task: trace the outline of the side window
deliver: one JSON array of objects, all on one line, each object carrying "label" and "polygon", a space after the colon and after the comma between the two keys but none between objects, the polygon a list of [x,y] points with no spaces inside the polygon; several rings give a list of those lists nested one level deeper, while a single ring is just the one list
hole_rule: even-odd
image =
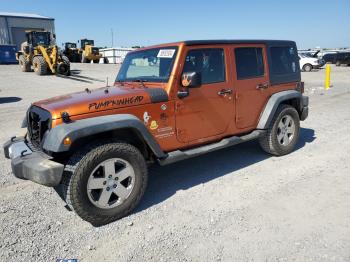
[{"label": "side window", "polygon": [[235,51],[235,57],[237,77],[238,79],[242,79],[259,77],[264,75],[264,63],[263,59],[262,48],[254,48],[248,47],[250,48],[236,48]]},{"label": "side window", "polygon": [[202,84],[207,84],[221,82],[225,82],[225,67],[224,54],[224,50],[219,48],[208,48],[204,49],[196,49],[188,51],[187,55],[185,59],[184,68],[183,72],[196,72],[201,73],[202,79]]},{"label": "side window", "polygon": [[297,72],[297,68],[296,64],[297,54],[296,50],[293,47],[287,46],[283,47],[272,47],[270,48],[271,54],[272,66],[271,70],[273,74],[288,74],[295,73]]}]

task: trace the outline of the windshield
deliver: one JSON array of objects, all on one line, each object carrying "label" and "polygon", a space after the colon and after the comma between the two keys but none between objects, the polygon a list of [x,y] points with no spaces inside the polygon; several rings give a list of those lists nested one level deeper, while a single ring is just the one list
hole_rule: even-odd
[{"label": "windshield", "polygon": [[118,74],[116,81],[139,81],[162,82],[168,82],[176,56],[177,52],[177,47],[171,46],[173,47],[167,47],[157,48],[140,51],[133,52],[128,54],[123,62],[122,66]]},{"label": "windshield", "polygon": [[74,43],[68,43],[66,44],[67,48],[76,48],[76,44]]},{"label": "windshield", "polygon": [[33,46],[41,45],[48,46],[50,43],[50,33],[46,32],[34,32],[33,35]]}]

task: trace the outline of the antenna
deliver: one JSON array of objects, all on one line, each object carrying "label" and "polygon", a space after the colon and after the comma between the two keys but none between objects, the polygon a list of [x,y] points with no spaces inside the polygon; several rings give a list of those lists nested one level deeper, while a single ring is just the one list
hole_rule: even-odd
[{"label": "antenna", "polygon": [[106,87],[109,87],[108,78],[107,76],[106,81]]}]

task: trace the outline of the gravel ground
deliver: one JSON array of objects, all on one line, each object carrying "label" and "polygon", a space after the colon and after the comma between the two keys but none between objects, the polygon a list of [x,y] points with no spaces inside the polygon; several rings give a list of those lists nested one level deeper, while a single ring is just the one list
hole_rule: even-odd
[{"label": "gravel ground", "polygon": [[[57,258],[77,258],[81,261],[278,261],[350,261],[350,165],[348,161],[350,153],[350,67],[332,67],[332,78],[333,88],[327,91],[323,90],[324,70],[301,74],[311,102],[309,118],[302,125],[300,141],[294,153],[280,158],[269,156],[262,152],[255,141],[164,167],[152,167],[149,186],[140,206],[130,216],[97,229],[65,209],[64,204],[52,189],[14,178],[10,170],[10,162],[0,153],[0,261],[53,261]],[[19,72],[18,66],[0,65],[0,144],[11,137],[25,132],[18,128],[26,110],[32,101],[79,90],[101,86],[107,77],[112,81],[118,69],[116,65],[72,64],[73,76],[69,78],[50,76],[39,77],[34,74]]]}]

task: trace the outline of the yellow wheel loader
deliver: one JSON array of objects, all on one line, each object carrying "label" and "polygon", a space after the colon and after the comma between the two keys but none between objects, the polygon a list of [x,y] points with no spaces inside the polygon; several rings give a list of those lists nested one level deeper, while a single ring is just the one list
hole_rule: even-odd
[{"label": "yellow wheel loader", "polygon": [[77,43],[67,42],[63,44],[63,48],[62,55],[68,57],[69,61],[72,62],[82,62],[80,61],[79,48],[77,48]]},{"label": "yellow wheel loader", "polygon": [[32,66],[35,73],[39,75],[44,75],[50,72],[54,74],[70,75],[70,64],[69,60],[66,56],[59,54],[58,49],[54,42],[55,36],[51,37],[51,33],[46,31],[27,31],[26,34],[27,41],[21,44],[21,51],[16,53],[16,58],[19,62],[20,67],[23,72],[28,72],[32,71]]},{"label": "yellow wheel loader", "polygon": [[82,63],[89,63],[92,61],[95,63],[99,63],[100,58],[102,58],[102,54],[99,53],[99,48],[94,46],[94,40],[82,39],[80,41],[81,45],[80,54]]}]

